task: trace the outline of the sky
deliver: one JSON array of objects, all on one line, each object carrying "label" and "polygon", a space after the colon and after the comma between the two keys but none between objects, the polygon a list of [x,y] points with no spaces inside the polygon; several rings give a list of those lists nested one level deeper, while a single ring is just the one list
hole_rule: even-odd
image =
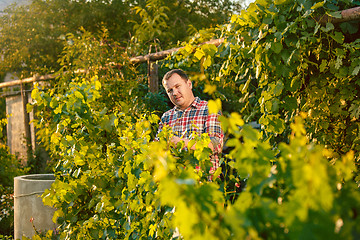
[{"label": "sky", "polygon": [[[7,6],[15,2],[20,3],[30,1],[28,0],[0,0],[0,11],[4,10]],[[245,2],[247,5],[250,4],[250,3],[256,1],[254,0],[245,0]]]},{"label": "sky", "polygon": [[[256,0],[245,0],[246,5],[248,5]],[[0,1],[1,1],[2,0],[0,0]]]},{"label": "sky", "polygon": [[4,10],[7,6],[11,4],[16,2],[17,3],[21,3],[29,1],[27,0],[0,0],[0,11]]}]

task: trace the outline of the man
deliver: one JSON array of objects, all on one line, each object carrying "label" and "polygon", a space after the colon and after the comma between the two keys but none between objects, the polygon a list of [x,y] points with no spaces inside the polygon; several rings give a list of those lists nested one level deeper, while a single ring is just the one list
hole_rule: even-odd
[{"label": "man", "polygon": [[[175,105],[174,108],[164,113],[161,119],[158,132],[160,132],[165,125],[170,126],[175,134],[170,141],[175,145],[182,141],[183,141],[186,148],[193,135],[196,134],[208,133],[211,140],[209,147],[213,152],[211,159],[213,166],[211,171],[215,171],[219,165],[219,160],[218,155],[222,150],[224,135],[218,119],[218,114],[209,114],[207,102],[202,100],[199,98],[194,96],[192,89],[192,83],[184,71],[177,68],[166,73],[162,82],[170,100]],[[195,143],[190,149],[195,149]]]}]

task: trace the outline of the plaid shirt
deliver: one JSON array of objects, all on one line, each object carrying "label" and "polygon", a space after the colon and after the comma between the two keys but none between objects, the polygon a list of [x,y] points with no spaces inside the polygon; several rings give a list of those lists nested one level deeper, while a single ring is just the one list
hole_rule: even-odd
[{"label": "plaid shirt", "polygon": [[215,171],[219,166],[219,159],[218,154],[222,152],[223,141],[224,135],[219,122],[218,118],[218,114],[208,114],[208,106],[207,102],[200,99],[201,98],[196,97],[193,103],[185,110],[181,110],[176,106],[172,109],[164,113],[159,124],[158,134],[162,129],[164,125],[170,126],[176,136],[191,139],[194,133],[200,134],[204,133],[208,133],[212,143],[214,147],[214,154],[210,157],[213,165],[212,171]]}]

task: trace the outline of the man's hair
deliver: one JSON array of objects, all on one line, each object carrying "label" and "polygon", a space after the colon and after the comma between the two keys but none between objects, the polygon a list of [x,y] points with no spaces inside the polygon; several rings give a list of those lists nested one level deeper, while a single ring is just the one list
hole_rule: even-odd
[{"label": "man's hair", "polygon": [[189,79],[187,75],[183,70],[179,69],[175,69],[168,71],[164,76],[162,82],[163,86],[164,84],[167,80],[169,80],[173,74],[178,74],[186,83]]}]

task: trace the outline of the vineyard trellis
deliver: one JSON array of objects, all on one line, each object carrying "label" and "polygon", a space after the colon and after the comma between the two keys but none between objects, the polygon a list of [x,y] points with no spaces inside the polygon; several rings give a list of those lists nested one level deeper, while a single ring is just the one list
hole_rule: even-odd
[{"label": "vineyard trellis", "polygon": [[[32,143],[31,138],[30,119],[29,114],[26,110],[26,106],[28,101],[28,94],[29,90],[26,89],[26,84],[50,80],[55,78],[58,76],[55,74],[48,74],[40,76],[35,74],[34,76],[27,78],[23,79],[19,79],[7,82],[0,83],[0,89],[9,87],[20,86],[20,91],[17,93],[20,95],[22,103],[22,110],[23,114],[22,118],[24,129],[24,134],[27,147],[31,146]],[[142,56],[138,56],[130,58],[129,61],[132,64],[147,63],[148,67],[148,84],[150,92],[157,92],[159,84],[158,81],[158,68],[156,61],[164,59],[168,56],[180,50],[185,47],[178,47],[154,53],[150,53],[146,55]],[[360,19],[360,7],[354,7],[356,8],[347,9],[337,12],[336,17],[325,15],[318,18],[317,21],[322,24],[325,24],[329,22],[333,23],[337,23],[349,21],[356,20]],[[209,41],[201,43],[200,45],[208,44],[212,44],[217,47],[223,43],[225,39],[214,39]],[[83,73],[88,71],[85,69],[79,69],[74,72],[77,73]],[[111,67],[119,67],[119,64],[115,63],[111,63]],[[8,96],[7,94],[3,94],[0,97],[4,97]],[[27,148],[26,152],[30,152]],[[16,150],[12,150],[12,152],[16,152]],[[8,134],[12,134],[8,132]]]},{"label": "vineyard trellis", "polygon": [[[356,20],[360,19],[360,7],[354,7],[356,8],[346,9],[338,12],[341,16],[340,18],[336,18],[331,16],[324,15],[317,20],[322,24],[326,24],[327,22],[336,23],[344,22],[349,21]],[[147,62],[151,62],[164,59],[169,55],[174,53],[185,47],[177,47],[179,48],[174,48],[162,51],[155,53],[150,53],[144,56],[139,56],[133,57],[129,59],[130,63],[134,64]],[[0,83],[0,89],[3,88],[21,85],[22,84],[30,83],[40,81],[44,81],[56,78],[56,74],[47,74],[41,76],[35,75],[31,77],[23,79],[14,80],[10,82],[6,82]],[[214,39],[207,42],[202,43],[199,45],[208,44],[213,44],[218,47],[225,39]],[[77,73],[86,72],[86,69],[80,69],[74,72]],[[113,67],[118,67],[118,64],[114,64]]]}]

